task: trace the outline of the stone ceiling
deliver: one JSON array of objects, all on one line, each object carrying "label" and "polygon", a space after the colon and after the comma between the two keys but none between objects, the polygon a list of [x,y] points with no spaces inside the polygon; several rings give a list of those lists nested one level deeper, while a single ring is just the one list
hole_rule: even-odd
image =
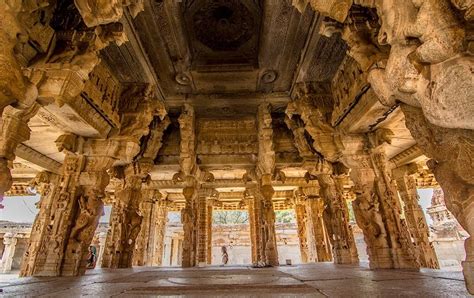
[{"label": "stone ceiling", "polygon": [[[289,100],[289,93],[298,81],[330,82],[345,54],[345,45],[340,38],[328,38],[320,35],[318,29],[322,20],[320,16],[309,10],[302,15],[291,5],[290,1],[269,1],[247,0],[242,1],[204,0],[182,1],[145,1],[145,11],[132,20],[128,20],[134,37],[142,47],[146,57],[146,63],[159,83],[167,106],[171,109],[178,108],[186,101],[194,105],[199,116],[211,117],[221,115],[255,114],[256,106],[263,101],[270,102],[276,106],[284,106]],[[150,79],[144,76],[143,62],[138,61],[136,50],[129,46],[135,42],[132,40],[121,47],[113,46],[106,49],[102,55],[121,81],[146,81]]]},{"label": "stone ceiling", "polygon": [[[184,102],[191,104],[196,112],[197,162],[201,168],[212,171],[226,179],[241,179],[241,172],[254,167],[258,154],[255,118],[258,105],[265,102],[271,103],[273,111],[276,167],[288,176],[302,177],[306,171],[301,171],[301,160],[295,147],[292,133],[283,121],[285,109],[300,83],[310,83],[314,105],[326,113],[332,125],[350,133],[359,133],[378,128],[390,128],[397,136],[387,148],[388,157],[392,158],[415,144],[404,124],[403,116],[399,109],[391,110],[381,104],[361,76],[354,60],[346,56],[347,47],[338,34],[327,37],[319,34],[324,18],[309,8],[301,13],[291,6],[291,1],[225,0],[184,0],[180,1],[145,1],[145,10],[133,19],[127,11],[121,21],[128,39],[125,44],[109,46],[100,53],[103,62],[90,75],[117,80],[122,87],[132,83],[150,83],[156,86],[156,92],[166,105],[172,123],[165,133],[163,140],[164,144],[155,160],[155,168],[150,175],[155,180],[170,180],[179,169],[179,127],[177,120]],[[18,148],[17,155],[24,164],[36,160],[36,170],[46,169],[57,173],[65,155],[57,151],[54,142],[61,133],[68,132],[89,136],[105,136],[115,130],[117,118],[102,119],[100,125],[92,126],[93,121],[88,121],[89,112],[74,114],[52,104],[45,107],[30,121],[31,139]],[[87,101],[101,100],[101,93],[92,85],[86,85]]]}]

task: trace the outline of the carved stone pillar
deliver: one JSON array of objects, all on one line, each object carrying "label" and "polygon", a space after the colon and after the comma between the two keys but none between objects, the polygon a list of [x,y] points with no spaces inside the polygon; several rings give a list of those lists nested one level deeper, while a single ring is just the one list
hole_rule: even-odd
[{"label": "carved stone pillar", "polygon": [[215,190],[209,189],[201,189],[200,191],[198,205],[198,237],[197,260],[197,264],[210,264],[212,260],[209,259],[209,254],[212,259],[212,251],[209,251],[212,243],[212,206],[215,199],[212,197],[216,197],[218,194]]},{"label": "carved stone pillar", "polygon": [[371,269],[382,268],[418,268],[415,253],[405,222],[400,218],[400,205],[392,182],[388,176],[386,165],[387,162],[384,153],[375,151],[372,155],[363,155],[351,156],[348,166],[352,169],[350,175],[355,185],[354,190],[357,198],[353,203],[354,214],[358,225],[363,231],[369,257],[369,264]]},{"label": "carved stone pillar", "polygon": [[196,186],[197,183],[194,181],[193,185],[186,186],[183,190],[183,194],[186,200],[185,207],[182,211],[181,215],[181,219],[183,224],[184,238],[183,242],[182,261],[182,266],[186,268],[187,267],[192,267],[196,265],[197,240],[196,225],[197,215],[196,208],[197,202],[198,190]]},{"label": "carved stone pillar", "polygon": [[31,274],[39,276],[80,275],[84,273],[86,269],[88,250],[98,224],[99,219],[103,212],[103,204],[102,200],[105,196],[105,188],[110,180],[106,171],[111,168],[114,162],[119,159],[125,161],[131,159],[130,155],[138,145],[133,146],[129,143],[111,140],[102,140],[86,139],[72,135],[63,135],[56,141],[59,151],[65,151],[66,155],[63,167],[63,172],[60,178],[60,188],[52,199],[52,209],[48,222],[48,228],[43,231],[47,234],[42,238],[44,242],[36,258],[33,271],[25,272],[24,274]]},{"label": "carved stone pillar", "polygon": [[152,226],[154,226],[154,218],[153,214],[155,202],[158,198],[155,197],[155,191],[151,190],[145,190],[141,192],[143,198],[140,203],[140,213],[143,218],[141,224],[140,231],[137,237],[133,257],[133,266],[144,266],[147,262],[147,261],[151,256],[150,252],[148,248],[150,244],[152,244],[154,239],[154,235],[152,232]]},{"label": "carved stone pillar", "polygon": [[198,265],[206,263],[207,251],[207,230],[208,232],[207,225],[207,202],[206,204],[207,197],[205,193],[202,192],[206,190],[201,188],[197,203],[197,223],[198,221],[197,230],[197,251],[196,258],[197,256],[196,264]]},{"label": "carved stone pillar", "polygon": [[96,264],[98,264],[98,266],[101,266],[102,262],[103,254],[104,256],[105,246],[107,234],[103,232],[102,231],[99,235],[99,251],[97,259]]},{"label": "carved stone pillar", "polygon": [[394,177],[396,178],[397,186],[400,196],[404,203],[404,212],[410,234],[414,242],[414,244],[421,267],[439,269],[439,265],[435,250],[432,244],[429,240],[429,230],[424,213],[421,207],[418,203],[419,197],[417,193],[415,178],[411,174],[416,173],[417,169],[416,164],[411,164],[393,170]]},{"label": "carved stone pillar", "polygon": [[210,265],[212,264],[212,233],[213,213],[213,205],[208,203],[207,208],[207,212],[206,216],[207,216],[206,222],[207,226],[207,243],[206,252],[207,250],[206,256],[207,264]]},{"label": "carved stone pillar", "polygon": [[351,228],[349,222],[349,216],[345,199],[344,198],[341,187],[337,188],[335,180],[330,174],[322,174],[317,176],[320,187],[320,193],[325,204],[323,216],[326,229],[328,232],[333,252],[334,262],[338,264],[357,264],[358,262],[357,250],[354,251],[355,243]]},{"label": "carved stone pillar", "polygon": [[301,263],[308,263],[309,259],[308,242],[308,234],[306,228],[307,217],[306,206],[306,197],[299,191],[295,192],[294,203],[298,232],[299,243],[300,245]]},{"label": "carved stone pillar", "polygon": [[401,107],[405,115],[407,126],[425,155],[432,159],[427,164],[433,172],[445,195],[446,206],[453,214],[464,229],[469,233],[470,237],[465,241],[466,259],[463,263],[463,271],[468,290],[472,294],[474,294],[474,176],[473,165],[474,163],[472,158],[474,150],[474,131],[461,129],[450,129],[439,127],[428,122],[420,108],[415,108],[402,104]]},{"label": "carved stone pillar", "polygon": [[245,198],[244,199],[246,204],[248,208],[249,220],[250,231],[251,243],[251,252],[252,264],[258,264],[260,252],[259,246],[260,247],[259,241],[260,237],[257,235],[260,231],[260,221],[258,217],[260,210],[256,205],[256,201],[254,196],[249,193],[248,189],[244,194]]},{"label": "carved stone pillar", "polygon": [[168,207],[170,203],[166,198],[162,198],[154,204],[153,209],[152,222],[148,250],[149,252],[149,258],[147,258],[146,263],[147,266],[162,266],[165,234],[167,219],[168,211]]},{"label": "carved stone pillar", "polygon": [[4,249],[2,257],[0,261],[0,271],[3,273],[7,273],[11,271],[13,259],[15,252],[17,242],[17,238],[13,234],[9,233],[6,233],[3,239]]},{"label": "carved stone pillar", "polygon": [[[147,171],[140,168],[140,164],[133,164],[128,166],[124,171],[124,179],[122,188],[116,191],[115,196],[115,200],[111,216],[110,225],[106,242],[106,248],[103,259],[102,268],[129,268],[132,266],[133,254],[135,247],[135,243],[141,227],[143,217],[140,213],[140,205],[142,197],[141,189],[144,176]],[[120,171],[119,167],[117,170]]]},{"label": "carved stone pillar", "polygon": [[311,224],[311,231],[314,241],[313,243],[315,247],[316,257],[315,262],[325,262],[332,261],[331,247],[327,231],[324,222],[323,214],[324,212],[324,201],[320,198],[314,197],[310,197],[307,199],[308,217]]},{"label": "carved stone pillar", "polygon": [[261,206],[262,226],[260,237],[261,237],[261,243],[263,247],[264,258],[262,260],[268,266],[279,266],[278,255],[276,238],[275,225],[275,212],[274,212],[272,199],[273,197],[274,191],[273,187],[264,181],[269,180],[272,178],[265,175],[262,179],[262,185],[257,188],[258,192],[256,197],[259,197]]},{"label": "carved stone pillar", "polygon": [[23,258],[20,272],[20,276],[30,276],[34,274],[38,256],[40,251],[44,251],[46,243],[45,239],[48,234],[46,230],[50,222],[51,212],[54,210],[53,205],[53,200],[59,189],[59,176],[48,172],[42,172],[37,175],[34,181],[38,191],[41,195],[40,201],[35,205],[39,210],[32,227],[27,250]]},{"label": "carved stone pillar", "polygon": [[64,165],[65,169],[62,178],[62,187],[54,199],[54,211],[50,218],[52,224],[51,233],[45,237],[47,242],[45,249],[38,257],[34,275],[45,276],[70,275],[80,275],[85,272],[87,259],[88,248],[91,242],[100,217],[103,211],[102,196],[110,178],[105,171],[112,163],[112,159],[105,160],[67,153]]}]

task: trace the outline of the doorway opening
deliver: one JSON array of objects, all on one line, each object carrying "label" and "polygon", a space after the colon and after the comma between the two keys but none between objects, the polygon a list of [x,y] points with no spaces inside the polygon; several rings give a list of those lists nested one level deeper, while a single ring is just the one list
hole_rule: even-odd
[{"label": "doorway opening", "polygon": [[247,211],[235,210],[214,210],[212,213],[212,240],[211,251],[212,255],[211,262],[212,265],[218,265],[223,264],[222,247],[226,247],[228,257],[228,261],[227,265],[248,265],[252,263],[251,254],[251,240],[249,220],[249,215]]}]

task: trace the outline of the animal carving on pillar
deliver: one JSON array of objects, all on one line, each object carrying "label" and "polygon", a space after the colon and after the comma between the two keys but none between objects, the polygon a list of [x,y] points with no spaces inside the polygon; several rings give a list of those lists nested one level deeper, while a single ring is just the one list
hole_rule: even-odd
[{"label": "animal carving on pillar", "polygon": [[[465,30],[452,6],[448,0],[414,0],[410,1],[392,0],[383,2],[378,9],[383,23],[379,33],[379,43],[391,45],[390,55],[383,69],[375,68],[370,71],[368,80],[383,104],[392,106],[398,101],[417,107],[421,107],[425,115],[430,122],[436,125],[449,128],[463,128],[474,129],[474,125],[470,118],[474,111],[474,105],[471,100],[471,91],[474,87],[474,81],[471,69],[474,61],[471,55],[466,55],[464,47],[465,39]],[[458,110],[459,105],[464,108]]]}]

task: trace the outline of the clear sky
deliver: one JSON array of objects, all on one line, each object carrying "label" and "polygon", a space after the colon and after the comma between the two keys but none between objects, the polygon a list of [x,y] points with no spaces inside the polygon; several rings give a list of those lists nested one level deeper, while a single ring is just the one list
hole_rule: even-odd
[{"label": "clear sky", "polygon": [[[0,220],[2,220],[20,223],[33,223],[38,210],[34,204],[39,201],[40,195],[35,196],[6,197],[5,197],[2,203],[5,206],[4,209],[0,209]],[[109,221],[111,210],[111,206],[105,206],[104,210],[104,214],[100,220],[101,223]]]}]

